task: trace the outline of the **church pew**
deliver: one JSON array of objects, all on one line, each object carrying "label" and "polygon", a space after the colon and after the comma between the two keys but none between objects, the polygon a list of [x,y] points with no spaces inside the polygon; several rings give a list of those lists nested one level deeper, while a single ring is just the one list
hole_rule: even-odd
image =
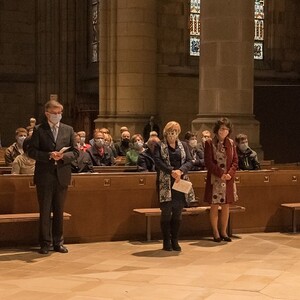
[{"label": "church pew", "polygon": [[[87,242],[121,240],[143,240],[145,235],[145,219],[140,217],[132,211],[136,208],[153,208],[158,207],[156,188],[156,174],[144,172],[113,172],[109,173],[83,174],[73,174],[64,210],[73,216],[65,225],[65,242]],[[285,230],[291,226],[289,211],[281,210],[281,204],[299,200],[300,170],[291,170],[244,172],[237,172],[235,178],[237,185],[239,197],[238,205],[247,208],[243,214],[234,214],[231,221],[233,234]],[[38,207],[35,188],[32,176],[28,175],[2,175],[0,179],[0,214],[11,213],[38,213]],[[3,223],[0,227],[0,244],[16,241],[27,243],[37,242],[38,222],[27,222],[25,223]],[[181,236],[189,238],[198,238],[202,236],[211,235],[211,230],[208,214],[203,214],[190,218],[184,218],[182,223]],[[206,172],[190,172],[190,178],[194,187],[196,195],[199,200],[199,207],[208,205],[202,200],[205,186]],[[154,239],[161,238],[159,222],[159,218],[153,218],[152,223],[152,228],[151,232]]]}]

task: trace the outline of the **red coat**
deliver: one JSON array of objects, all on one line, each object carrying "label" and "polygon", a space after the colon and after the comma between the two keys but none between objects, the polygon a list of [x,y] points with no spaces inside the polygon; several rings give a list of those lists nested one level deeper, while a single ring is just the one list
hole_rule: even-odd
[{"label": "red coat", "polygon": [[210,203],[212,202],[212,191],[213,187],[211,183],[211,173],[220,178],[221,178],[224,173],[230,175],[231,179],[226,182],[226,203],[234,203],[234,188],[233,186],[235,177],[235,173],[237,169],[238,165],[238,158],[235,145],[232,140],[227,137],[224,141],[224,146],[226,149],[226,154],[227,158],[226,163],[226,172],[221,169],[217,164],[217,162],[214,158],[213,149],[213,140],[209,140],[205,142],[204,155],[205,165],[207,169],[207,177],[204,197],[204,201]]}]

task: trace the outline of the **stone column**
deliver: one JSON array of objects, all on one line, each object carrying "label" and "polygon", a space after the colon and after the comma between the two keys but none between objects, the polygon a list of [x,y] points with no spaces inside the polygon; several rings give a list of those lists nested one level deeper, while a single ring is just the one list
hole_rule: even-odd
[{"label": "stone column", "polygon": [[237,133],[247,133],[250,146],[254,148],[260,152],[259,133],[259,122],[255,120],[253,113],[253,98],[254,64],[253,52],[254,32],[254,1],[236,0],[226,0],[226,5],[217,0],[201,0],[201,37],[199,71],[199,111],[196,119],[192,121],[192,131],[198,131],[200,136],[202,130],[207,129],[211,131],[214,124],[219,117],[226,116],[233,122],[234,130],[231,137],[234,138]]},{"label": "stone column", "polygon": [[112,133],[118,135],[120,126],[127,126],[132,133],[141,132],[150,115],[156,115],[156,79],[157,9],[156,0],[139,1],[135,0],[120,1],[114,0],[104,0],[100,2],[100,35],[99,96],[99,115],[95,122],[95,127],[108,127]]}]

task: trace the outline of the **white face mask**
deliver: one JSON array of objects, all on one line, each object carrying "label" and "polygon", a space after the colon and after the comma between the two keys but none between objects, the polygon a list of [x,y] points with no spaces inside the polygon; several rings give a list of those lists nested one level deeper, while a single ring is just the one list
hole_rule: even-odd
[{"label": "white face mask", "polygon": [[248,143],[244,143],[239,145],[238,146],[241,151],[246,151],[248,148]]},{"label": "white face mask", "polygon": [[26,138],[26,136],[19,136],[18,138],[17,136],[17,141],[18,145],[22,146],[24,141]]},{"label": "white face mask", "polygon": [[100,138],[99,139],[95,139],[95,142],[96,146],[100,148],[104,146],[105,144],[105,143],[104,139]]},{"label": "white face mask", "polygon": [[62,117],[62,114],[53,114],[49,113],[49,121],[54,124],[55,124],[59,123]]},{"label": "white face mask", "polygon": [[136,142],[134,143],[134,147],[137,151],[138,150],[142,149],[144,144],[142,143],[144,142]]},{"label": "white face mask", "polygon": [[192,148],[195,148],[197,145],[197,140],[191,140],[190,139],[189,144]]}]

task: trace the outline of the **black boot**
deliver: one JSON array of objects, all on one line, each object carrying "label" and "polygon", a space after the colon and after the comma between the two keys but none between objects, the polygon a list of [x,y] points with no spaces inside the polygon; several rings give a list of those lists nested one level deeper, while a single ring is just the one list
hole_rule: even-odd
[{"label": "black boot", "polygon": [[170,238],[170,222],[168,221],[161,221],[161,229],[163,236],[163,250],[168,251],[172,251],[171,243]]},{"label": "black boot", "polygon": [[175,251],[181,251],[181,248],[179,244],[178,243],[178,235],[181,222],[181,220],[172,220],[171,223],[171,239],[172,249]]}]

